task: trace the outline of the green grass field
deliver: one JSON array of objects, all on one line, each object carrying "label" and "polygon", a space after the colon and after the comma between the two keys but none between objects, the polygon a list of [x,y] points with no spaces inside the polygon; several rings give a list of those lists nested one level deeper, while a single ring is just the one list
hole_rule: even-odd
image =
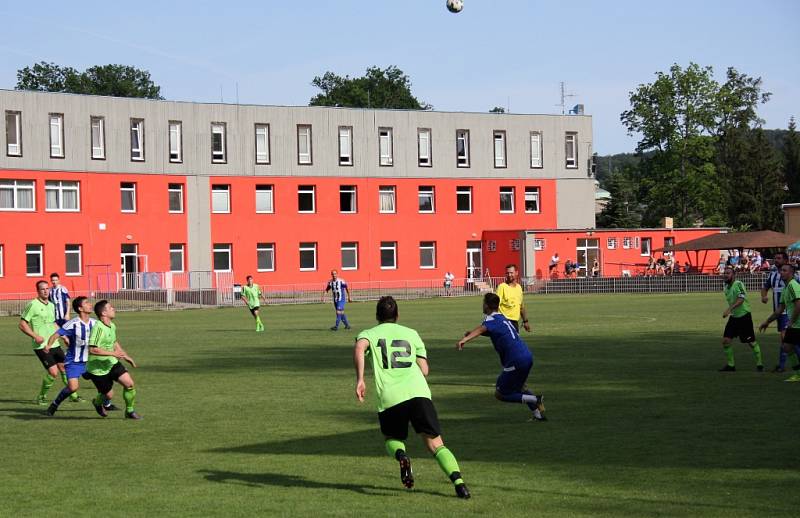
[{"label": "green grass field", "polygon": [[[800,383],[782,383],[783,375],[755,372],[753,359],[745,346],[737,344],[737,373],[715,372],[725,362],[719,345],[724,304],[721,294],[671,295],[540,296],[527,298],[535,333],[526,336],[536,358],[529,385],[546,395],[549,423],[529,423],[526,407],[495,401],[492,388],[500,365],[488,339],[477,339],[459,354],[453,344],[480,320],[480,298],[400,302],[400,323],[416,328],[427,344],[431,368],[429,380],[447,444],[459,461],[474,498],[462,502],[413,432],[406,444],[414,462],[417,488],[409,493],[400,486],[396,462],[385,454],[376,416],[373,379],[368,366],[368,402],[360,406],[354,399],[351,353],[355,330],[374,325],[374,303],[358,303],[348,306],[353,332],[328,332],[334,313],[329,305],[267,307],[265,314],[266,333],[256,334],[245,308],[117,314],[119,340],[140,365],[134,371],[141,422],[126,421],[118,411],[103,421],[87,403],[65,403],[55,418],[42,417],[43,408],[32,405],[43,371],[13,318],[0,318],[0,432],[4,445],[0,459],[0,516],[106,515],[110,516],[399,515],[586,516],[798,516],[800,479],[798,452]],[[768,371],[774,364],[778,349],[775,327],[760,337]],[[754,320],[759,323],[769,311],[756,300]],[[82,395],[94,394],[91,385],[84,381]]]}]

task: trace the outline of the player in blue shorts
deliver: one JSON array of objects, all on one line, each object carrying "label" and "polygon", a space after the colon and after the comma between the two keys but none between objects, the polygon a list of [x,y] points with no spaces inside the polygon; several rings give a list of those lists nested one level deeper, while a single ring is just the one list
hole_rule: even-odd
[{"label": "player in blue shorts", "polygon": [[[768,300],[768,291],[771,289],[773,293],[773,311],[781,304],[781,297],[785,284],[781,277],[780,270],[783,265],[787,263],[787,253],[780,251],[774,254],[774,265],[765,279],[761,291],[761,299],[762,303],[766,304]],[[786,364],[789,354],[783,347],[783,339],[789,322],[788,313],[785,311],[777,317],[777,329],[780,334],[780,338],[778,362],[772,372],[781,373],[786,371]],[[800,358],[797,358],[797,363],[792,367],[796,371],[800,371]],[[798,281],[796,273],[794,278]]]},{"label": "player in blue shorts", "polygon": [[533,412],[532,421],[547,421],[544,410],[543,396],[539,394],[535,395],[527,389],[526,382],[533,364],[533,355],[527,345],[521,338],[511,322],[499,312],[500,297],[493,293],[487,293],[483,300],[483,312],[486,316],[482,324],[466,334],[457,344],[458,350],[463,350],[465,344],[475,338],[482,335],[488,336],[500,358],[503,369],[497,379],[495,397],[501,401],[513,403],[525,403]]},{"label": "player in blue shorts", "polygon": [[337,270],[331,270],[331,280],[327,283],[321,299],[324,301],[325,293],[331,290],[333,303],[336,314],[336,320],[334,325],[329,329],[337,332],[340,322],[343,323],[347,330],[351,329],[350,325],[344,312],[345,306],[345,302],[352,302],[348,286],[346,282],[342,279],[338,278],[338,274]]}]

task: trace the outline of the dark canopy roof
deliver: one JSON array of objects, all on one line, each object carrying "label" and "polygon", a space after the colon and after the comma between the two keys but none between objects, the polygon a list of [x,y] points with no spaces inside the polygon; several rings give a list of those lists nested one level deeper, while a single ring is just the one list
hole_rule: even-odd
[{"label": "dark canopy roof", "polygon": [[772,248],[785,248],[800,239],[795,236],[767,230],[765,231],[721,233],[714,234],[670,246],[657,249],[656,251],[688,251],[711,250],[721,250],[741,248],[757,249]]}]

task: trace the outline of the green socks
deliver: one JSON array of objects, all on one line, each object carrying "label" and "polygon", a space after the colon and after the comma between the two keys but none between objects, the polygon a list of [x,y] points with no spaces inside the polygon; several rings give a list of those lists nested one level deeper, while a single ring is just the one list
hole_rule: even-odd
[{"label": "green socks", "polygon": [[93,400],[93,404],[97,406],[99,406],[103,405],[105,401],[105,396],[100,393],[99,392]]},{"label": "green socks", "polygon": [[757,366],[763,366],[763,362],[761,350],[759,345],[758,342],[753,342],[752,351],[753,349],[753,355]]},{"label": "green socks", "polygon": [[68,384],[68,382],[67,377],[65,372],[60,372],[60,377],[62,382],[66,387]]},{"label": "green socks", "polygon": [[460,475],[459,467],[455,457],[446,446],[442,446],[437,449],[434,455],[437,462],[445,474],[450,478],[454,485],[462,484],[464,482]]},{"label": "green socks", "polygon": [[264,326],[262,320],[261,322],[260,316],[257,316],[256,319],[256,331],[262,331],[264,330]]},{"label": "green socks", "polygon": [[123,391],[123,398],[126,404],[126,410],[129,414],[134,411],[134,405],[136,393],[136,388],[125,388]]},{"label": "green socks", "polygon": [[55,380],[55,378],[48,373],[50,372],[46,372],[42,380],[42,383],[39,395],[41,399],[42,398],[46,397],[49,390],[52,386]]},{"label": "green socks", "polygon": [[725,345],[727,346],[723,346],[723,348],[727,361],[727,365],[731,367],[735,367],[734,354],[733,348],[729,345]]},{"label": "green socks", "polygon": [[387,439],[385,442],[386,451],[392,458],[396,458],[396,453],[400,450],[405,451],[405,446],[403,442],[398,440],[392,439]]}]

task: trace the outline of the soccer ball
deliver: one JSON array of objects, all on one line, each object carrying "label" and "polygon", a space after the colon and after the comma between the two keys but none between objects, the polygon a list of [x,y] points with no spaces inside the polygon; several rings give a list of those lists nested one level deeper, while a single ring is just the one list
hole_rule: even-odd
[{"label": "soccer ball", "polygon": [[447,0],[446,4],[448,10],[452,13],[458,13],[462,11],[463,7],[463,0]]}]

